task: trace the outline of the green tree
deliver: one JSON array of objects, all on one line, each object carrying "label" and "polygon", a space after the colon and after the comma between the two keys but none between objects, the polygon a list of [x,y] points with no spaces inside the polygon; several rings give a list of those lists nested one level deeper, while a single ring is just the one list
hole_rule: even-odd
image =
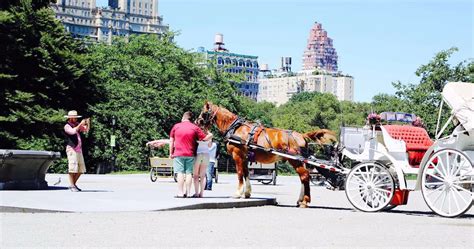
[{"label": "green tree", "polygon": [[419,84],[403,84],[399,81],[392,84],[397,90],[395,98],[390,98],[390,103],[396,103],[400,109],[409,112],[414,113],[423,119],[431,136],[435,135],[437,116],[437,110],[441,100],[441,93],[447,82],[459,81],[468,82],[474,82],[474,61],[464,61],[452,67],[448,62],[451,55],[459,49],[451,48],[437,53],[432,60],[428,63],[419,67],[415,74],[421,78]]},{"label": "green tree", "polygon": [[145,144],[148,141],[161,138],[167,138],[173,125],[181,120],[182,114],[186,111],[192,111],[198,116],[205,101],[209,100],[227,107],[232,110],[238,109],[238,101],[235,96],[235,92],[225,74],[213,68],[203,68],[198,65],[196,55],[179,48],[170,38],[171,34],[160,37],[153,35],[131,36],[128,42],[122,39],[117,39],[112,45],[96,44],[92,46],[86,61],[87,70],[91,73],[94,82],[100,90],[101,101],[90,108],[95,122],[92,131],[92,142],[91,154],[95,162],[107,160],[111,157],[111,150],[109,146],[109,138],[112,133],[110,122],[112,115],[116,116],[117,122],[116,132],[118,149],[117,163],[124,170],[137,169],[145,167],[147,158]]},{"label": "green tree", "polygon": [[241,112],[238,114],[248,120],[257,121],[266,126],[267,127],[273,126],[272,119],[272,114],[276,108],[274,104],[267,102],[257,102],[246,97],[240,97]]},{"label": "green tree", "polygon": [[315,92],[311,93],[301,93],[291,99],[286,104],[279,106],[273,115],[272,121],[275,126],[281,128],[294,130],[300,132],[305,132],[316,129],[325,128],[337,130],[340,124],[339,122],[338,116],[341,112],[341,107],[339,102],[334,95],[327,93],[320,93]]},{"label": "green tree", "polygon": [[68,109],[75,109],[81,112],[85,111],[91,95],[94,91],[88,80],[81,64],[81,43],[73,39],[65,31],[61,23],[56,20],[52,11],[48,6],[49,1],[39,1],[23,0],[2,2],[0,14],[0,44],[2,51],[0,58],[0,119],[0,148],[63,150],[62,140],[62,125],[64,121],[63,116]]}]

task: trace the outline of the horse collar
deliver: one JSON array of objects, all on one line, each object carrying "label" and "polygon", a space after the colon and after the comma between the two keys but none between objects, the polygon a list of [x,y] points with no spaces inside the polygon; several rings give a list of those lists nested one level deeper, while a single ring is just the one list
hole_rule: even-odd
[{"label": "horse collar", "polygon": [[237,117],[230,125],[224,133],[224,137],[227,138],[228,138],[233,135],[233,134],[237,128],[241,126],[241,125],[246,121],[238,116]]}]

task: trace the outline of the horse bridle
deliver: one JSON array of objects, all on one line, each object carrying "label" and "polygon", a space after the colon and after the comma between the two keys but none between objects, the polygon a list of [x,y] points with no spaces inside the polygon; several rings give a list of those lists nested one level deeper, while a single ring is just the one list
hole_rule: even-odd
[{"label": "horse bridle", "polygon": [[209,126],[210,126],[215,122],[215,118],[220,108],[218,106],[215,112],[212,112],[212,108],[208,108],[210,109],[206,112],[203,112],[201,115],[203,119],[204,123],[204,125]]}]

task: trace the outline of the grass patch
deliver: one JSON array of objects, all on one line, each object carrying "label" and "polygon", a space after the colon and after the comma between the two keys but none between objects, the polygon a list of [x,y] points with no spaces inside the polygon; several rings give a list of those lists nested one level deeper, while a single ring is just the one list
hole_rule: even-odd
[{"label": "grass patch", "polygon": [[118,175],[135,174],[149,174],[150,172],[149,170],[143,171],[138,170],[135,170],[131,171],[121,171],[111,172],[110,174],[114,175]]},{"label": "grass patch", "polygon": [[408,180],[417,180],[417,176],[419,175],[416,174],[405,174],[405,179]]}]

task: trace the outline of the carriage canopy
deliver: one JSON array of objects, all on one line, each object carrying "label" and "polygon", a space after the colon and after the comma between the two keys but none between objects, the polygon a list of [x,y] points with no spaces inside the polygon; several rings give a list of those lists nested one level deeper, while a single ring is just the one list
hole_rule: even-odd
[{"label": "carriage canopy", "polygon": [[454,116],[467,131],[474,131],[474,83],[450,82],[445,85],[442,94],[444,100],[450,107]]}]

